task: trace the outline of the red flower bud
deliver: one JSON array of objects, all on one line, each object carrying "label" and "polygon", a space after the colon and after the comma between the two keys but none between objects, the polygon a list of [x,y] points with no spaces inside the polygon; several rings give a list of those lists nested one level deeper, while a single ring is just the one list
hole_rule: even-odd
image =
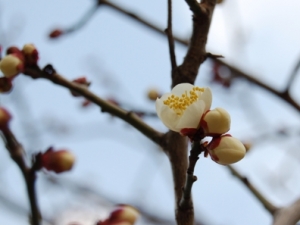
[{"label": "red flower bud", "polygon": [[51,147],[50,149],[45,152],[45,153],[41,155],[41,166],[50,171],[54,171],[55,173],[59,173],[67,171],[72,169],[75,159],[74,155],[68,151],[66,150],[62,150],[54,151]]},{"label": "red flower bud", "polygon": [[107,224],[111,225],[116,224],[124,224],[133,225],[138,217],[139,216],[139,212],[133,207],[129,205],[119,205],[117,209],[116,209],[112,212],[107,220]]},{"label": "red flower bud", "polygon": [[33,44],[26,44],[25,46],[24,44],[24,48],[23,46],[22,52],[25,58],[25,63],[28,65],[36,65],[39,57],[38,56],[38,52],[36,48]]},{"label": "red flower bud", "polygon": [[16,46],[13,46],[9,47],[6,51],[6,53],[7,55],[15,53],[20,54],[22,54],[21,50],[17,47]]},{"label": "red flower bud", "polygon": [[56,29],[52,31],[49,35],[50,38],[55,39],[53,38],[58,38],[60,36],[64,33],[61,29]]}]

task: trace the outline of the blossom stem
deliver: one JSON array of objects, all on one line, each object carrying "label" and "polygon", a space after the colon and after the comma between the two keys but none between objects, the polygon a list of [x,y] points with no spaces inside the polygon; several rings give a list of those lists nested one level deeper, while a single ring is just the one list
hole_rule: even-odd
[{"label": "blossom stem", "polygon": [[180,201],[179,206],[182,209],[188,209],[193,207],[192,204],[192,200],[191,195],[192,187],[193,183],[198,179],[196,178],[198,177],[194,176],[194,170],[200,154],[205,151],[204,147],[200,143],[200,141],[196,141],[194,142],[193,143],[192,148],[190,152],[189,161],[189,165],[187,171],[187,177],[185,185],[183,189],[183,193]]}]

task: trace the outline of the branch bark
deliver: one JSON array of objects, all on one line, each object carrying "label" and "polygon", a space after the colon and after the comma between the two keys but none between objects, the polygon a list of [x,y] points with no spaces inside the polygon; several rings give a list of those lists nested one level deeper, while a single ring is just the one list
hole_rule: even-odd
[{"label": "branch bark", "polygon": [[[193,84],[197,76],[199,68],[202,63],[206,58],[206,52],[205,48],[213,11],[216,4],[216,0],[204,0],[198,5],[202,12],[193,16],[193,33],[188,51],[182,64],[173,70],[172,71],[172,87],[173,87],[180,83],[189,83]],[[187,177],[186,172],[188,167],[187,150],[188,139],[179,135],[179,134],[170,130],[166,136],[167,146],[165,149],[170,161],[173,173],[174,186],[175,192],[176,212],[176,220],[178,225],[190,225],[194,224],[194,210],[192,200],[188,207],[180,207],[180,201],[182,197],[182,189],[185,185]]]},{"label": "branch bark", "polygon": [[92,92],[86,87],[66,79],[62,76],[55,72],[52,67],[53,73],[50,74],[36,66],[26,67],[24,74],[29,76],[35,79],[39,78],[43,78],[48,80],[54,83],[67,88],[68,89],[76,92],[100,107],[102,112],[107,112],[125,121],[130,124],[142,133],[151,140],[161,146],[164,146],[163,140],[163,135],[144,122],[134,113],[123,109],[109,102],[102,99]]},{"label": "branch bark", "polygon": [[300,219],[300,199],[299,199],[289,206],[278,210],[274,215],[273,225],[295,225]]},{"label": "branch bark", "polygon": [[17,140],[14,135],[10,130],[11,129],[7,128],[2,130],[2,134],[3,134],[2,138],[6,145],[6,147],[9,152],[11,157],[16,163],[20,169],[24,177],[27,189],[27,192],[30,204],[31,212],[31,219],[32,225],[40,225],[41,217],[41,216],[38,205],[37,200],[35,189],[35,171],[28,167],[24,156],[24,150]]}]

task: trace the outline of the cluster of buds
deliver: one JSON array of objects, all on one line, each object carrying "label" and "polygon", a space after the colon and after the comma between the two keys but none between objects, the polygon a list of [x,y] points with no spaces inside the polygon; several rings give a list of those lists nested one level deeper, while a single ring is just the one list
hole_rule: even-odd
[{"label": "cluster of buds", "polygon": [[175,86],[170,93],[165,94],[156,100],[156,110],[158,116],[169,129],[179,133],[184,136],[188,136],[193,141],[202,140],[204,137],[209,136],[213,138],[206,146],[207,151],[211,157],[212,160],[222,165],[226,165],[234,163],[242,159],[246,152],[244,145],[237,139],[225,133],[230,130],[231,119],[229,114],[225,109],[217,108],[210,110],[212,99],[212,94],[210,88],[201,88],[187,83],[183,83]]},{"label": "cluster of buds", "polygon": [[118,205],[116,209],[113,211],[111,213],[107,219],[103,221],[99,221],[96,225],[133,225],[139,216],[139,212],[133,207],[129,205]]},{"label": "cluster of buds", "polygon": [[0,92],[7,92],[11,90],[12,86],[12,80],[19,74],[23,72],[27,65],[28,66],[32,66],[37,64],[38,58],[38,52],[34,45],[32,44],[25,44],[22,50],[14,46],[7,49],[6,53],[7,55],[1,59],[0,64],[0,69],[2,72],[4,76],[0,78]]},{"label": "cluster of buds", "polygon": [[42,153],[38,153],[35,157],[35,162],[34,167],[37,171],[38,170],[43,168],[49,171],[52,171],[56,173],[60,173],[71,170],[75,161],[75,157],[74,156],[70,151],[64,149],[58,150],[54,150],[51,146],[46,152]]}]

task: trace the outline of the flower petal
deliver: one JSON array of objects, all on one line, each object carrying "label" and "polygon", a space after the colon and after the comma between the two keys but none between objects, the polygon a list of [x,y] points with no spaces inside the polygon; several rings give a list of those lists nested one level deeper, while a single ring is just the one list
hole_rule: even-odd
[{"label": "flower petal", "polygon": [[176,129],[178,129],[180,130],[184,128],[197,128],[200,122],[200,120],[204,111],[205,104],[204,101],[200,100],[199,100],[187,107],[187,108],[184,112],[179,121],[177,125],[176,124]]},{"label": "flower petal", "polygon": [[164,125],[168,127],[171,130],[178,132],[181,131],[176,129],[176,126],[180,117],[171,109],[162,102],[165,100],[162,100],[164,96],[160,99],[157,99],[156,102],[156,109],[158,117],[160,118]]},{"label": "flower petal", "polygon": [[204,112],[205,112],[210,109],[212,101],[212,93],[210,89],[211,88],[205,88],[204,92],[203,92],[199,98],[204,101],[205,105]]},{"label": "flower petal", "polygon": [[172,89],[171,93],[175,95],[180,96],[186,92],[188,92],[194,88],[194,85],[187,83],[182,83],[177,85]]}]

